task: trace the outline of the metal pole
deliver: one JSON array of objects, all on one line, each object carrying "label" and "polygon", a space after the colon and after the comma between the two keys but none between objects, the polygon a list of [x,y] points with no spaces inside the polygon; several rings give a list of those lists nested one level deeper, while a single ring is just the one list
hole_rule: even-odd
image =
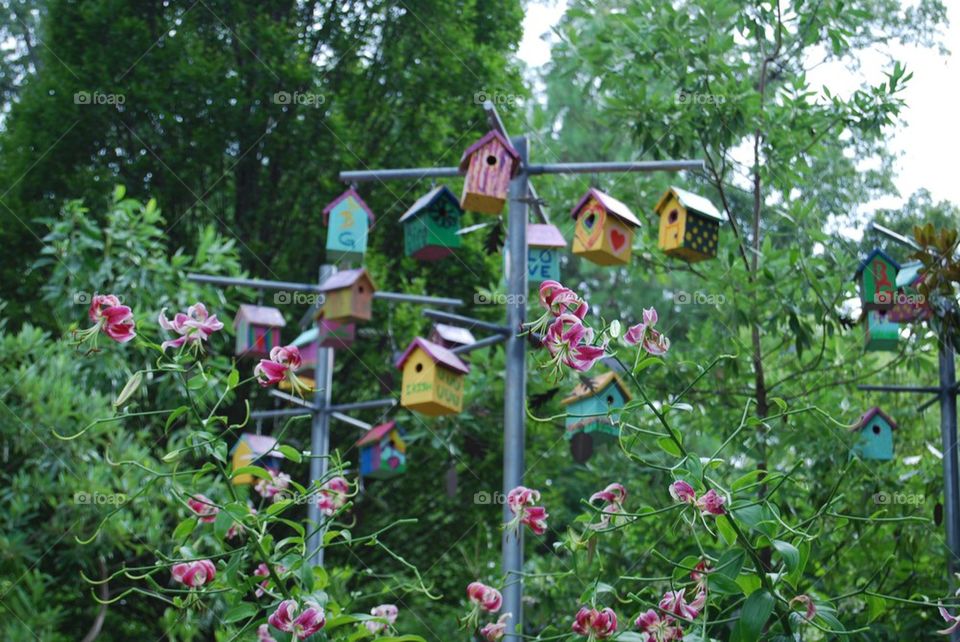
[{"label": "metal pole", "polygon": [[340,404],[329,405],[327,409],[331,412],[345,411],[391,407],[397,405],[397,398],[383,398],[385,399],[370,400]]},{"label": "metal pole", "polygon": [[[334,349],[319,347],[315,372],[316,389],[313,404],[316,409],[313,414],[311,436],[310,485],[324,478],[328,469],[329,439],[329,414],[326,410],[331,403],[331,393],[334,362]],[[323,518],[315,502],[310,502],[308,506],[308,530],[311,534],[308,539],[307,551],[315,551],[314,556],[307,561],[316,567],[322,566],[324,557],[322,548],[323,534],[319,526]],[[336,272],[336,266],[324,265],[320,267],[319,284],[323,283]]]},{"label": "metal pole", "polygon": [[[958,467],[957,432],[957,397],[955,363],[955,352],[944,336],[939,341],[940,409],[940,418],[942,437],[944,476],[944,495],[946,536],[950,554],[948,565],[951,574],[960,570],[960,503],[960,469]],[[954,635],[951,640],[960,639],[960,635]]]},{"label": "metal pole", "polygon": [[323,293],[320,284],[315,285],[302,283],[231,277],[226,277],[211,275],[191,273],[187,275],[188,280],[199,283],[227,286],[248,287],[259,289],[287,290],[292,291],[314,293]]},{"label": "metal pole", "polygon": [[705,163],[701,160],[660,160],[658,161],[603,162],[563,163],[536,165],[532,165],[527,168],[527,175],[558,174],[599,173],[678,171],[690,170],[695,171],[702,171]]},{"label": "metal pole", "polygon": [[454,307],[462,306],[464,302],[460,299],[443,297],[437,297],[426,295],[415,295],[403,293],[387,292],[378,291],[374,293],[373,298],[391,301],[419,304],[429,304],[441,306]]},{"label": "metal pole", "polygon": [[[528,154],[527,137],[521,136],[510,140],[521,159],[521,170],[511,181],[509,191],[509,216],[507,240],[511,259],[507,281],[508,302],[506,306],[507,327],[511,330],[505,346],[506,370],[504,405],[503,496],[523,482],[525,440],[526,340],[518,335],[521,326],[525,321],[527,286],[527,243],[526,239],[528,180],[526,169]],[[513,614],[507,625],[506,639],[516,641],[522,638],[514,632],[522,632],[523,619],[522,602],[523,529],[513,533],[504,532],[502,542],[502,569],[504,577],[504,606],[502,612]],[[508,506],[504,503],[503,514],[505,522],[511,521],[512,515]]]},{"label": "metal pole", "polygon": [[487,322],[470,317],[427,309],[422,312],[423,315],[431,319],[445,322],[470,329],[481,329],[502,334],[509,334],[513,332],[512,328],[493,323]]},{"label": "metal pole", "polygon": [[479,340],[472,344],[459,346],[450,351],[456,354],[464,354],[500,343],[507,340],[507,335],[503,334],[495,334],[480,340]]},{"label": "metal pole", "polygon": [[455,177],[460,174],[458,167],[425,167],[421,168],[393,169],[362,170],[346,171],[340,172],[339,179],[343,182],[350,183],[370,181],[403,180],[418,180],[424,178],[440,178]]}]

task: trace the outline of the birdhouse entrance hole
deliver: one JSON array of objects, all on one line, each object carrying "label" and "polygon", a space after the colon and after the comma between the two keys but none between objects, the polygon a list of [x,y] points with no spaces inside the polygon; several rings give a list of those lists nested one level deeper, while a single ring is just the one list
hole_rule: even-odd
[{"label": "birdhouse entrance hole", "polygon": [[584,225],[588,230],[593,228],[596,222],[597,217],[595,213],[591,213],[584,219]]},{"label": "birdhouse entrance hole", "polygon": [[613,404],[615,400],[613,396],[614,395],[609,395],[606,397],[606,401],[608,405],[612,405]]},{"label": "birdhouse entrance hole", "polygon": [[497,161],[497,160],[496,156],[491,154],[486,157],[486,161],[487,165],[492,166],[496,165]]},{"label": "birdhouse entrance hole", "polygon": [[423,369],[423,365],[422,363],[418,363],[415,365],[415,369],[417,373],[421,372]]},{"label": "birdhouse entrance hole", "polygon": [[669,223],[676,223],[676,222],[678,218],[678,211],[674,209],[669,213],[668,220]]},{"label": "birdhouse entrance hole", "polygon": [[879,425],[874,425],[872,428],[874,434],[880,435],[881,430]]}]

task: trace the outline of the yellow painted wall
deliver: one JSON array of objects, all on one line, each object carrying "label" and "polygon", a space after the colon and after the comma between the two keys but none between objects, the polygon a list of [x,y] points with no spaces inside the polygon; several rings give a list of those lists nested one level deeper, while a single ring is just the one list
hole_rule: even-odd
[{"label": "yellow painted wall", "polygon": [[[661,250],[669,250],[681,247],[683,241],[687,212],[679,202],[675,196],[671,196],[661,211],[658,244]],[[676,222],[670,223],[670,212],[676,210],[678,214]]]},{"label": "yellow painted wall", "polygon": [[[404,365],[401,398],[402,406],[429,416],[435,416],[459,413],[462,409],[464,376],[453,372],[443,367],[438,367],[424,351],[418,347],[409,356]],[[418,365],[422,368],[417,370]]]},{"label": "yellow painted wall", "polygon": [[[241,441],[234,450],[232,461],[232,470],[236,470],[250,464],[252,460],[252,450],[245,441]],[[253,483],[253,477],[249,474],[242,474],[233,478],[232,483],[235,485],[243,485]]]},{"label": "yellow painted wall", "polygon": [[[572,249],[573,253],[581,256],[595,263],[603,265],[629,264],[631,256],[634,230],[615,217],[608,215],[602,205],[591,197],[578,216],[575,231],[574,241]],[[595,215],[593,227],[586,227],[591,214]]]}]

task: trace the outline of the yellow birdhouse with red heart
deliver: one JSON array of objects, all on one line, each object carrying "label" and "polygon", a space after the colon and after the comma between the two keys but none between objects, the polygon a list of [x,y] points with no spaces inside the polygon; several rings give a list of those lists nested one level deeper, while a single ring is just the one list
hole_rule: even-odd
[{"label": "yellow birdhouse with red heart", "polygon": [[591,188],[572,210],[572,217],[576,220],[573,248],[573,253],[601,265],[621,265],[630,263],[634,232],[641,224],[629,208],[619,200],[599,190]]}]

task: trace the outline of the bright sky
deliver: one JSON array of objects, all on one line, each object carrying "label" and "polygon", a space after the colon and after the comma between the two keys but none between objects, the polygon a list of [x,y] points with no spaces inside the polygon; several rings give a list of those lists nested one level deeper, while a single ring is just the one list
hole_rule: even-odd
[{"label": "bright sky", "polygon": [[[922,187],[928,188],[935,200],[949,200],[960,204],[960,163],[947,162],[947,158],[960,148],[960,66],[955,57],[943,57],[935,49],[900,47],[891,52],[914,74],[902,95],[907,104],[902,125],[891,139],[893,149],[902,153],[896,168],[898,175],[896,182],[903,198],[872,204],[881,207],[897,206],[911,193]],[[528,4],[519,57],[531,67],[541,66],[550,60],[550,43],[556,39],[549,31],[562,17],[567,4],[566,0],[536,0]],[[808,78],[814,86],[828,86],[834,94],[847,96],[865,80],[877,85],[892,66],[880,53],[868,52],[861,57],[861,71],[855,75],[840,65],[825,65],[814,70]],[[960,43],[960,1],[947,1],[950,23],[944,33],[943,43]]]}]

